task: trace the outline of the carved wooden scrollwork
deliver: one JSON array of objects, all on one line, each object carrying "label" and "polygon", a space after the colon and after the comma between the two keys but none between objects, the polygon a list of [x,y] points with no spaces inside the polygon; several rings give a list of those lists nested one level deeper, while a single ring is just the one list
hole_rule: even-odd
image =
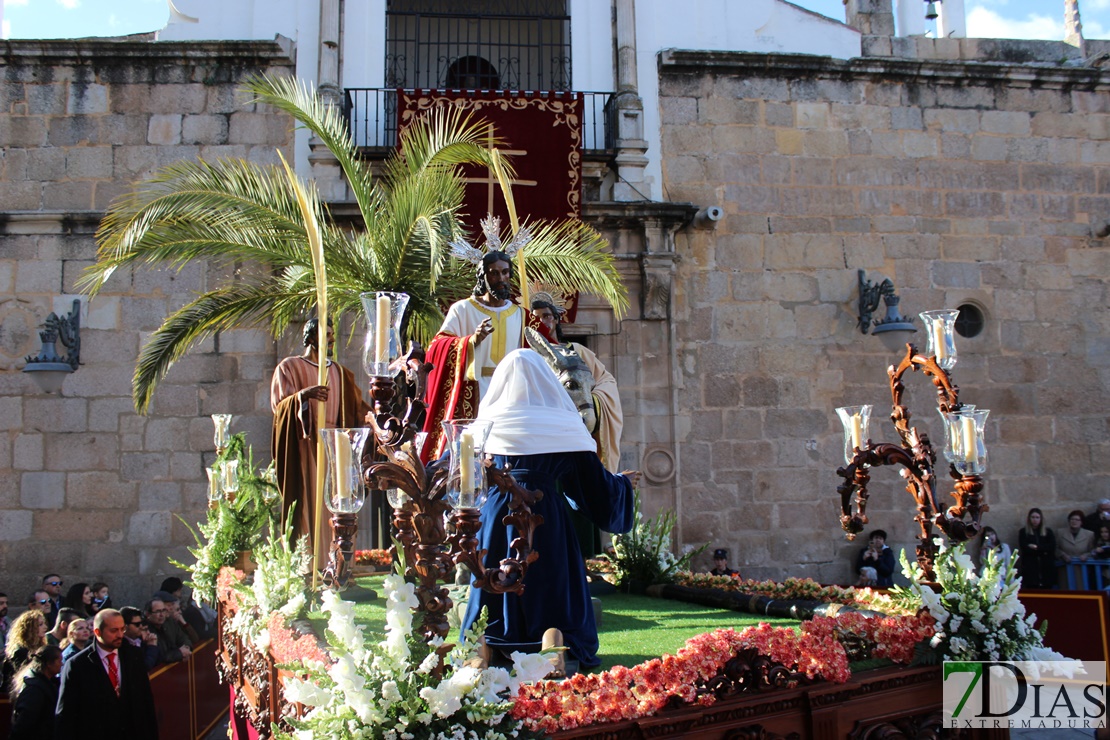
[{"label": "carved wooden scrollwork", "polygon": [[916,556],[928,578],[932,578],[936,546],[933,542],[933,527],[938,528],[952,540],[961,541],[977,536],[981,530],[981,517],[989,508],[981,496],[983,482],[979,476],[962,475],[950,464],[949,473],[956,481],[953,496],[955,504],[949,507],[939,506],[936,495],[936,452],[928,436],[909,424],[911,413],[903,401],[905,390],[903,378],[907,371],[921,371],[931,379],[936,389],[938,407],[943,414],[962,409],[958,389],[947,372],[938,365],[935,357],[920,355],[912,344],[907,344],[904,359],[888,368],[892,402],[891,419],[899,436],[900,444],[873,444],[868,439],[864,449],[856,448],[854,457],[848,465],[837,469],[837,475],[845,480],[836,488],[841,500],[840,524],[850,541],[861,532],[869,521],[866,512],[868,498],[869,468],[892,465],[900,467],[908,491],[914,499],[916,510],[914,520],[918,525]]},{"label": "carved wooden scrollwork", "polygon": [[487,476],[499,489],[510,496],[509,511],[502,520],[503,525],[515,527],[517,535],[509,545],[514,556],[502,560],[497,568],[487,569],[484,564],[486,550],[478,550],[477,533],[480,527],[478,511],[461,509],[455,511],[452,519],[457,533],[451,538],[455,563],[465,565],[474,575],[474,585],[490,593],[522,593],[524,586],[523,580],[528,568],[540,556],[531,548],[535,528],[543,523],[543,516],[531,512],[531,507],[544,497],[543,491],[525,489],[511,474],[511,467],[498,468],[490,464],[487,468]]},{"label": "carved wooden scrollwork", "polygon": [[943,734],[943,715],[941,711],[935,711],[925,714],[895,719],[857,727],[849,736],[849,740],[939,740]]}]

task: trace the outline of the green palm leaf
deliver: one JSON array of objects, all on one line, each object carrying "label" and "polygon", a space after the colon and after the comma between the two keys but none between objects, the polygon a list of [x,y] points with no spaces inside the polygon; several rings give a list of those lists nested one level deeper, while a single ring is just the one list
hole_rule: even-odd
[{"label": "green palm leaf", "polygon": [[541,281],[571,291],[594,293],[610,304],[619,320],[628,307],[627,289],[621,282],[612,256],[607,250],[608,243],[598,232],[584,222],[567,220],[558,222],[538,221],[526,225],[532,233],[532,239],[524,248],[528,279]]}]

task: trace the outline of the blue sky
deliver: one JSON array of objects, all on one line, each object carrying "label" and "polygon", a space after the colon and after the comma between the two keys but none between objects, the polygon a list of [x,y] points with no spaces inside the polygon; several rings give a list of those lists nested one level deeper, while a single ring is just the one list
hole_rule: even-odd
[{"label": "blue sky", "polygon": [[[88,36],[111,36],[152,31],[163,27],[168,16],[166,0],[3,0],[3,38],[72,38]],[[969,36],[987,38],[1017,38],[1062,39],[1064,0],[965,0]],[[1110,0],[1079,0],[1085,38],[1110,38]],[[839,20],[843,20],[843,0],[791,0],[796,4]],[[178,7],[182,12],[189,13],[189,0],[179,0]]]}]

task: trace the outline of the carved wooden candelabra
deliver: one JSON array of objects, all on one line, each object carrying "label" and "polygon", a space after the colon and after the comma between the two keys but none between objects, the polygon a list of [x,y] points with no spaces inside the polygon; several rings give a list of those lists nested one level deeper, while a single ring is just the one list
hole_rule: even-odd
[{"label": "carved wooden candelabra", "polygon": [[[953,384],[950,374],[938,364],[937,355],[919,355],[914,344],[907,344],[907,353],[899,364],[888,368],[892,398],[891,417],[900,439],[900,444],[873,444],[869,438],[861,445],[858,439],[852,449],[852,458],[846,466],[837,469],[837,473],[844,481],[837,490],[841,498],[841,526],[851,541],[869,521],[866,512],[870,467],[897,464],[916,505],[915,521],[918,525],[916,558],[930,580],[934,579],[933,564],[937,548],[933,541],[933,526],[938,527],[950,540],[963,541],[978,535],[981,530],[981,515],[989,509],[982,497],[983,479],[978,473],[985,469],[985,449],[982,445],[981,430],[977,433],[971,424],[963,423],[963,438],[959,437],[960,422],[972,407],[960,404],[958,387]],[[947,421],[946,434],[949,438],[946,448],[950,476],[955,479],[955,505],[943,508],[937,502],[936,452],[926,434],[909,425],[910,411],[903,401],[904,390],[903,376],[910,369],[929,375],[936,388],[938,408]],[[847,435],[852,433],[846,421]],[[852,506],[855,495],[855,512]]]}]

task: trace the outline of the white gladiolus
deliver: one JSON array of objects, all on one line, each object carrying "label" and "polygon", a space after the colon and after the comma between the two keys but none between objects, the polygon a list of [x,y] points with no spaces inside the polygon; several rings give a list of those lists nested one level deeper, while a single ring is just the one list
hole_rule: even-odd
[{"label": "white gladiolus", "polygon": [[514,666],[514,670],[509,685],[511,692],[515,693],[521,683],[532,683],[544,679],[551,671],[552,664],[546,656],[538,653],[528,654],[513,652],[511,656]]},{"label": "white gladiolus", "polygon": [[416,670],[416,674],[427,674],[432,672],[439,664],[439,656],[433,652],[427,655]]},{"label": "white gladiolus", "polygon": [[396,605],[403,605],[408,608],[415,608],[420,604],[415,594],[415,588],[414,584],[406,582],[402,576],[394,574],[384,579],[384,588],[387,595],[388,608],[392,608]]},{"label": "white gladiolus", "polygon": [[904,550],[901,556],[903,571],[911,580],[910,593],[918,598],[936,621],[936,632],[929,644],[942,652],[945,660],[1050,660],[1041,655],[1061,657],[1043,647],[1043,637],[1034,627],[1035,616],[1026,616],[1024,607],[1018,599],[1020,578],[1016,576],[1013,558],[1004,562],[993,552],[984,553],[985,561],[981,572],[977,573],[963,545],[951,549],[938,540],[939,549],[934,564],[935,578],[941,589],[939,594],[926,584],[923,570],[916,564],[909,561]]},{"label": "white gladiolus", "polygon": [[341,689],[344,693],[361,691],[365,684],[365,677],[361,675],[353,659],[348,655],[341,655],[328,671],[328,675],[336,682],[337,688]]},{"label": "white gladiolus", "polygon": [[286,700],[292,703],[298,703],[312,707],[326,706],[332,699],[332,693],[328,690],[318,686],[310,681],[293,678],[287,678],[284,683],[284,693]]},{"label": "white gladiolus", "polygon": [[404,664],[412,654],[408,646],[406,633],[398,630],[392,630],[387,633],[386,639],[379,643],[388,656],[392,658],[397,664]]}]

